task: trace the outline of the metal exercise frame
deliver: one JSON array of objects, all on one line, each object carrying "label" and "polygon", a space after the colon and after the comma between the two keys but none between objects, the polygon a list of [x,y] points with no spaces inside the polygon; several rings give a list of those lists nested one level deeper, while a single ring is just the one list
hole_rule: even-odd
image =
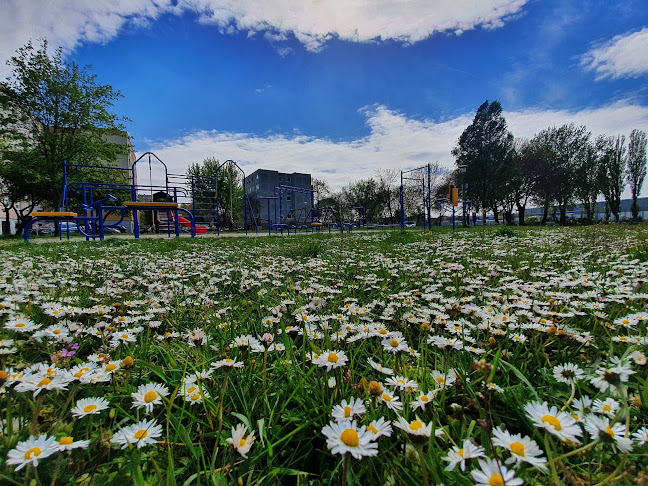
[{"label": "metal exercise frame", "polygon": [[[423,225],[424,229],[432,229],[432,224],[431,211],[433,202],[432,197],[432,165],[428,163],[427,165],[412,169],[406,170],[401,170],[401,181],[399,194],[400,210],[400,226],[403,231],[405,228],[405,213],[404,204],[405,188],[409,182],[414,182],[414,187],[421,189],[421,196],[423,207]],[[445,175],[449,172],[444,169],[441,170],[437,169],[434,175]]]}]

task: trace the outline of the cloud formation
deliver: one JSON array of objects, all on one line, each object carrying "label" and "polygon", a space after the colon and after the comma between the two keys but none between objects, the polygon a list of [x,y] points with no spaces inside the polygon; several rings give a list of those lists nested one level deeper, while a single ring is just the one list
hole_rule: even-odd
[{"label": "cloud formation", "polygon": [[648,31],[648,27],[644,27],[642,30],[617,36],[606,42],[593,48],[581,58],[581,64],[586,70],[595,72],[597,80],[622,78],[626,77],[635,78],[648,73]]},{"label": "cloud formation", "polygon": [[0,4],[0,58],[4,62],[0,64],[0,76],[4,77],[10,73],[4,61],[9,59],[19,47],[25,45],[31,38],[36,44],[39,38],[46,38],[53,47],[61,46],[66,50],[72,50],[83,42],[97,43],[106,42],[116,36],[126,23],[131,22],[137,25],[146,25],[171,8],[171,0],[116,0],[106,1],[68,0],[61,2],[54,2],[50,0],[3,0]]},{"label": "cloud formation", "polygon": [[[115,37],[126,24],[147,25],[164,14],[180,15],[189,12],[197,14],[200,23],[215,25],[225,33],[246,31],[252,35],[262,33],[268,42],[281,44],[293,36],[309,50],[318,52],[331,37],[360,42],[391,39],[403,42],[417,42],[439,32],[461,32],[479,27],[492,29],[502,26],[507,20],[520,12],[528,0],[403,0],[396,2],[377,2],[373,0],[227,0],[115,0],[108,1],[68,0],[59,3],[48,0],[3,0],[0,4],[0,59],[7,60],[30,39],[47,38],[52,46],[61,46],[70,51],[83,42],[106,42]],[[281,56],[291,52],[287,46],[279,46]],[[0,77],[10,74],[3,64],[0,68]]]},{"label": "cloud formation", "polygon": [[252,0],[180,0],[177,8],[198,10],[202,23],[214,23],[221,27],[233,25],[238,29],[251,32],[272,30],[276,31],[276,41],[287,33],[292,33],[308,50],[317,51],[333,36],[350,41],[364,42],[376,39],[391,39],[403,42],[417,42],[439,32],[454,32],[458,34],[479,27],[491,29],[503,26],[507,19],[521,11],[527,0],[493,0],[486,2],[479,0],[402,0],[398,2],[377,2],[373,0],[267,0],[263,2]]},{"label": "cloud formation", "polygon": [[[234,159],[248,175],[259,168],[289,172],[307,172],[318,178],[327,180],[333,189],[338,189],[352,181],[373,176],[378,168],[408,169],[439,161],[442,166],[450,168],[454,163],[451,152],[460,135],[473,119],[474,113],[465,114],[446,121],[416,120],[381,105],[361,108],[370,132],[367,136],[353,141],[337,141],[300,135],[293,136],[277,135],[261,136],[243,133],[208,131],[198,131],[178,139],[157,143],[149,143],[146,149],[152,151],[168,164],[170,172],[183,174],[190,163],[199,162],[212,155],[220,160]],[[646,130],[648,126],[648,107],[621,101],[607,106],[576,111],[531,109],[504,113],[510,129],[516,137],[529,137],[550,126],[568,123],[585,124],[593,134],[628,135],[634,127]]]}]

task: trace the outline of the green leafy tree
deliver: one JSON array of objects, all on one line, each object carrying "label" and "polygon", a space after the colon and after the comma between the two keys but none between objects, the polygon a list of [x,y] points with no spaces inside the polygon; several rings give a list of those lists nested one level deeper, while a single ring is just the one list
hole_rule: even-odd
[{"label": "green leafy tree", "polygon": [[630,186],[632,197],[632,204],[631,208],[633,220],[636,221],[638,218],[639,208],[637,200],[646,175],[646,151],[647,141],[645,132],[635,128],[631,133],[629,141],[626,172],[626,180]]},{"label": "green leafy tree", "polygon": [[112,104],[123,96],[110,86],[99,84],[89,67],[80,68],[76,63],[63,62],[61,48],[49,55],[47,41],[43,40],[39,48],[35,49],[31,42],[20,48],[7,64],[13,68],[12,73],[0,90],[0,134],[7,143],[0,160],[0,175],[7,187],[7,192],[14,203],[26,201],[26,208],[20,215],[19,232],[35,207],[41,205],[47,208],[60,208],[63,191],[63,161],[86,164],[114,163],[120,154],[125,154],[128,149],[125,145],[109,141],[107,137],[113,134],[121,134],[127,119],[119,117],[110,111]]},{"label": "green leafy tree", "polygon": [[614,215],[616,221],[620,221],[620,212],[621,198],[624,188],[624,181],[626,166],[626,156],[625,137],[622,135],[616,137],[598,136],[596,142],[597,155],[599,160],[599,178],[603,195],[610,212]]},{"label": "green leafy tree", "polygon": [[577,169],[583,157],[586,157],[590,141],[590,135],[585,126],[575,126],[573,123],[559,127],[552,127],[544,130],[534,137],[534,141],[542,157],[543,182],[542,187],[545,194],[545,216],[549,201],[553,200],[560,214],[560,225],[567,225],[566,215],[568,207],[574,199],[577,174]]},{"label": "green leafy tree", "polygon": [[512,175],[513,141],[513,136],[507,127],[506,121],[502,113],[501,104],[497,101],[490,102],[486,100],[479,108],[471,124],[465,129],[452,153],[456,160],[457,167],[465,166],[464,182],[468,184],[467,197],[479,208],[492,210],[497,221],[499,204],[507,197],[506,193],[510,188],[508,181]]},{"label": "green leafy tree", "polygon": [[218,192],[220,223],[221,228],[226,227],[232,230],[243,225],[244,194],[242,184],[242,174],[236,166],[231,162],[226,162],[220,165],[218,172]]},{"label": "green leafy tree", "polygon": [[583,145],[582,150],[575,164],[574,191],[576,199],[582,203],[585,210],[585,220],[589,223],[593,222],[597,203],[598,196],[601,192],[601,181],[598,172],[599,161],[596,156],[596,151],[595,147],[590,141]]}]

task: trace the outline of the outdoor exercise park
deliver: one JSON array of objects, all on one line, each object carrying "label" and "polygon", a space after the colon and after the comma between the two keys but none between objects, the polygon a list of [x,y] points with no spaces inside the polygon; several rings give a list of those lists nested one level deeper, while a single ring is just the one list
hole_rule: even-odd
[{"label": "outdoor exercise park", "polygon": [[[198,234],[214,233],[220,235],[222,230],[235,228],[234,219],[240,219],[242,225],[238,230],[258,234],[260,229],[272,234],[328,231],[351,232],[353,228],[382,229],[406,226],[405,193],[416,200],[417,211],[421,213],[423,229],[432,229],[432,212],[446,206],[452,210],[452,225],[454,229],[456,207],[460,204],[459,189],[451,185],[448,196],[434,198],[431,164],[414,169],[401,171],[399,193],[399,224],[369,223],[364,206],[358,206],[342,209],[329,206],[320,206],[320,193],[312,187],[299,187],[283,184],[274,185],[272,196],[251,195],[246,186],[246,174],[234,160],[228,160],[218,165],[211,175],[170,173],[166,163],[153,153],[147,151],[127,167],[92,165],[62,162],[63,184],[60,211],[34,211],[23,228],[24,242],[29,242],[32,229],[45,223],[54,224],[60,239],[79,233],[88,241],[103,240],[107,233],[120,232],[116,228],[126,229],[124,223],[132,224],[132,234],[139,239],[142,232],[142,212],[146,212],[150,222],[145,231],[179,237],[182,229],[194,237]],[[307,207],[296,209],[289,202],[295,194],[304,194],[309,200]],[[434,176],[449,175],[450,171],[434,168]],[[462,199],[463,218],[471,203]],[[261,217],[261,206],[265,206],[265,218]],[[225,173],[226,177],[219,178],[219,173]]]},{"label": "outdoor exercise park", "polygon": [[[216,238],[108,239],[89,243],[79,238],[63,245],[56,239],[37,245],[8,240],[1,243],[0,358],[2,433],[0,480],[1,484],[223,484],[487,484],[644,484],[648,435],[646,349],[648,342],[648,231],[644,225],[613,225],[573,228],[443,228],[296,234],[288,238]],[[87,187],[86,206],[97,208],[96,186]]]}]

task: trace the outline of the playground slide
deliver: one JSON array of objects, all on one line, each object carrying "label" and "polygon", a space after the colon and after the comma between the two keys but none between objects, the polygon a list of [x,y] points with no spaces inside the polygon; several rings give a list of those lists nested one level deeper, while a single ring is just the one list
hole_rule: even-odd
[{"label": "playground slide", "polygon": [[[181,216],[178,216],[178,222],[184,226],[186,227],[190,227],[191,226],[191,222],[187,219]],[[196,233],[207,233],[208,230],[206,226],[200,225],[195,225],[196,231]]]}]

